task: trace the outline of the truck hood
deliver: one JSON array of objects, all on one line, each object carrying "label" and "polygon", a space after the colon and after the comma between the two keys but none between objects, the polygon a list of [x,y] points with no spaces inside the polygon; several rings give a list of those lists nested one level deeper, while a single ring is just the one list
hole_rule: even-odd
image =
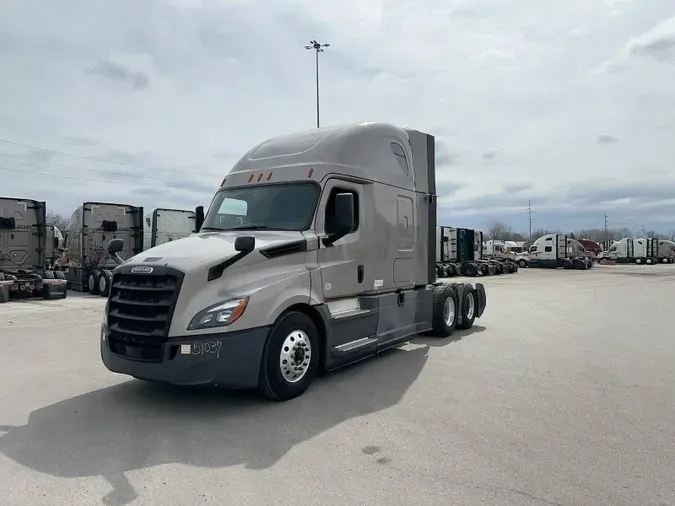
[{"label": "truck hood", "polygon": [[151,248],[129,259],[124,265],[145,264],[149,263],[169,266],[180,270],[186,273],[201,270],[228,259],[238,253],[234,248],[236,238],[242,236],[254,236],[256,240],[255,251],[243,258],[240,265],[253,263],[266,259],[257,251],[267,248],[306,239],[301,232],[293,231],[229,231],[225,232],[209,232],[193,234],[187,237]]}]

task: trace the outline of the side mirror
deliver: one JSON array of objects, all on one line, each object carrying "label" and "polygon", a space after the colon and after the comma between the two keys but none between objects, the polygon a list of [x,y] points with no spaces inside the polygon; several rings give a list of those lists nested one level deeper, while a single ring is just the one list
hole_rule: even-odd
[{"label": "side mirror", "polygon": [[195,228],[194,232],[199,232],[204,222],[205,215],[204,214],[204,207],[202,206],[198,206],[195,210]]},{"label": "side mirror", "polygon": [[114,254],[118,253],[123,250],[124,246],[124,244],[123,239],[117,238],[109,241],[107,247],[107,252],[114,255]]},{"label": "side mirror", "polygon": [[124,246],[124,242],[122,238],[117,238],[109,241],[107,247],[107,252],[116,260],[118,264],[124,263],[124,259],[120,257],[118,253],[123,250]]},{"label": "side mirror", "polygon": [[255,248],[255,237],[251,236],[240,236],[235,239],[234,247],[236,251],[243,253],[248,253],[252,252]]},{"label": "side mirror", "polygon": [[324,245],[329,246],[349,233],[352,229],[354,223],[355,207],[354,195],[351,193],[340,193],[335,196],[335,213],[334,220],[331,227],[330,234],[324,241]]}]

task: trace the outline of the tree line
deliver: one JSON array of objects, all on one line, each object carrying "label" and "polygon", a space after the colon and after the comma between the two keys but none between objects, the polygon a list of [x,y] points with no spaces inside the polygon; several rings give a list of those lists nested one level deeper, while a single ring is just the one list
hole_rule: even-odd
[{"label": "tree line", "polygon": [[594,228],[582,229],[574,231],[563,231],[559,229],[554,230],[546,229],[537,229],[532,231],[532,236],[529,238],[527,233],[516,232],[512,227],[501,221],[497,220],[491,220],[487,225],[485,233],[485,239],[505,240],[514,241],[533,241],[544,235],[553,233],[562,234],[566,234],[573,238],[582,239],[589,239],[598,242],[619,240],[624,238],[651,237],[675,240],[675,230],[669,232],[664,234],[651,230],[644,230],[634,231],[627,227],[603,229],[605,228]]}]

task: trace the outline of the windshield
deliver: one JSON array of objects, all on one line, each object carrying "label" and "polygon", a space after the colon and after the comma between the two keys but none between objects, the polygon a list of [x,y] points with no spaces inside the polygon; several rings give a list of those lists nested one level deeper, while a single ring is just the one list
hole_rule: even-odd
[{"label": "windshield", "polygon": [[319,192],[318,186],[312,183],[299,183],[245,187],[224,189],[217,193],[206,216],[201,230],[289,230],[298,231],[307,230],[311,224]]}]

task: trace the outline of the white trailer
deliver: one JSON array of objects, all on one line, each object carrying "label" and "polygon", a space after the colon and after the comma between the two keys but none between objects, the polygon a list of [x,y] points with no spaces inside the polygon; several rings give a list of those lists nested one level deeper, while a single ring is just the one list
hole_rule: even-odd
[{"label": "white trailer", "polygon": [[659,240],[654,238],[641,238],[635,239],[625,238],[613,243],[609,250],[609,258],[619,263],[630,263],[652,265],[659,262]]},{"label": "white trailer", "polygon": [[143,247],[144,251],[153,247],[169,242],[184,238],[188,236],[195,231],[195,210],[182,210],[161,208],[157,208],[146,213],[144,217],[144,242]]},{"label": "white trailer", "polygon": [[529,255],[528,267],[556,268],[561,267],[565,269],[578,269],[582,270],[592,268],[593,264],[592,259],[580,242],[565,235],[559,234],[546,234],[535,241],[530,248]]}]

